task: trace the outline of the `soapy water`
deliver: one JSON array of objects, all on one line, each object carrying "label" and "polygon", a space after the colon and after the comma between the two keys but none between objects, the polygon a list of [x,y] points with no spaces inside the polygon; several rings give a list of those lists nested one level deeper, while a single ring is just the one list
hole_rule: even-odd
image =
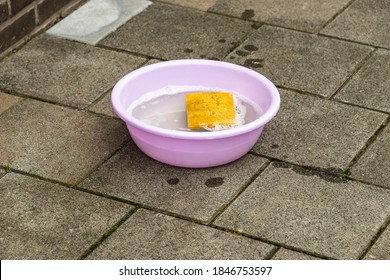
[{"label": "soapy water", "polygon": [[[231,92],[233,96],[236,118],[236,125],[230,126],[215,125],[215,127],[204,127],[204,131],[212,131],[223,130],[243,125],[257,119],[261,114],[261,110],[257,104],[241,95],[224,89],[195,86],[168,86],[161,89],[145,94],[139,99],[132,103],[128,110],[129,113],[142,122],[158,127],[172,130],[185,131],[195,131],[187,128],[187,119],[185,98],[187,93],[204,92]],[[199,131],[203,130],[195,130]]]}]

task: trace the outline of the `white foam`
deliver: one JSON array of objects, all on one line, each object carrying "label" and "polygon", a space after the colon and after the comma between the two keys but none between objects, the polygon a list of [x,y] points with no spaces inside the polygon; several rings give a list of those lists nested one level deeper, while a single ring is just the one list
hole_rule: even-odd
[{"label": "white foam", "polygon": [[[217,125],[213,127],[204,127],[205,130],[210,131],[215,131],[229,129],[240,126],[244,125],[246,122],[247,109],[243,102],[251,106],[257,115],[261,114],[259,106],[249,99],[239,94],[226,89],[209,87],[199,86],[168,86],[145,94],[131,104],[127,111],[134,116],[133,111],[136,107],[145,108],[145,104],[147,103],[155,105],[161,101],[155,99],[164,95],[172,95],[181,93],[200,92],[229,92],[233,95],[236,117],[236,124],[231,126]],[[161,117],[159,113],[155,111],[153,119],[157,121],[156,126],[160,126],[158,119]],[[152,119],[147,120],[145,119],[141,119],[146,123],[154,125]],[[177,129],[183,130],[183,126]]]}]

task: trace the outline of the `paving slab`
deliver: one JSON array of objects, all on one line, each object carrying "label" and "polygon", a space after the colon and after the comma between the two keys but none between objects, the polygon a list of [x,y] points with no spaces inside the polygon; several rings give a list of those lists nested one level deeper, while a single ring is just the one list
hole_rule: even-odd
[{"label": "paving slab", "polygon": [[277,252],[272,258],[272,260],[320,260],[320,259],[313,256],[298,252],[282,248],[281,249],[277,251]]},{"label": "paving slab", "polygon": [[364,259],[369,260],[390,260],[390,228],[388,225],[385,230],[374,244],[372,248],[368,251]]},{"label": "paving slab", "polygon": [[243,39],[249,32],[253,31],[251,23],[240,20],[214,14],[206,13],[201,11],[163,3],[155,2],[144,11],[130,20],[116,31],[112,33],[102,40],[99,44],[162,59],[195,58],[223,58],[235,45],[238,41]]},{"label": "paving slab", "polygon": [[209,10],[211,11],[251,20],[259,21],[275,25],[312,32],[318,31],[339,11],[348,4],[349,0],[329,0],[325,1],[315,0],[298,0],[294,1],[276,0],[242,0],[238,1],[232,0],[218,0],[214,6]]},{"label": "paving slab", "polygon": [[383,111],[390,113],[390,94],[389,96],[390,80],[389,76],[390,70],[390,51],[384,50],[378,50],[370,59],[351,79],[341,90],[335,97],[335,99],[345,102]]},{"label": "paving slab", "polygon": [[19,170],[47,178],[70,184],[76,184],[120,147],[128,141],[129,137],[126,127],[121,121],[110,118],[97,116],[93,114],[29,99],[18,103],[0,116],[0,164]]},{"label": "paving slab", "polygon": [[351,169],[351,176],[358,179],[380,185],[386,187],[390,188],[390,172],[388,172],[390,169],[390,126],[388,125],[384,130],[365,152],[358,161]]},{"label": "paving slab", "polygon": [[218,1],[216,0],[163,0],[159,2],[163,2],[168,3],[179,5],[182,6],[196,9],[204,11],[206,11],[211,7]]},{"label": "paving slab", "polygon": [[19,51],[3,60],[0,66],[0,89],[54,102],[79,108],[86,107],[112,87],[119,79],[145,61],[145,59],[118,52],[97,48],[91,46],[46,35],[43,35],[33,40]]},{"label": "paving slab", "polygon": [[0,200],[2,207],[0,214],[1,219],[0,234],[0,259],[77,259],[93,244],[99,240],[108,230],[131,210],[131,206],[43,181],[14,173],[10,173],[0,179]]},{"label": "paving slab", "polygon": [[156,161],[146,156],[131,142],[83,182],[79,187],[149,206],[184,216],[204,221],[208,221],[221,206],[228,202],[231,197],[245,185],[246,181],[256,174],[267,161],[263,158],[249,154],[230,164],[220,167],[204,169],[176,168]]},{"label": "paving slab", "polygon": [[263,259],[271,250],[273,246],[265,243],[198,224],[161,214],[142,209],[138,211],[132,216],[115,232],[88,257],[88,259],[160,259],[171,260],[175,259],[184,260],[205,260],[209,259],[218,260],[223,260],[227,259],[234,260],[241,259],[245,260],[254,259]]},{"label": "paving slab", "polygon": [[347,168],[349,164],[355,156],[364,146],[370,137],[374,135],[387,118],[386,114],[376,112],[317,97],[286,90],[280,90],[281,100],[281,108],[276,116],[265,128],[259,140],[252,149],[254,153],[302,165],[326,170],[332,173],[340,173]]},{"label": "paving slab", "polygon": [[130,1],[124,0],[90,0],[47,31],[48,34],[94,45],[99,41],[122,25],[131,18],[141,12],[153,2],[145,0],[134,0]]},{"label": "paving slab", "polygon": [[348,8],[325,27],[322,33],[340,38],[356,41],[372,45],[386,48],[390,48],[390,20],[389,22],[390,6],[388,0],[355,0]]},{"label": "paving slab", "polygon": [[0,91],[0,114],[2,113],[14,105],[18,102],[22,100],[23,100],[23,98],[16,96],[4,93]]},{"label": "paving slab", "polygon": [[309,172],[299,167],[293,167],[283,163],[273,163],[229,206],[215,222],[216,225],[234,230],[297,248],[331,258],[342,259],[358,259],[390,214],[390,191],[353,181],[335,181],[321,173]]},{"label": "paving slab", "polygon": [[263,25],[226,58],[227,61],[248,67],[264,75],[277,85],[298,90],[309,92],[323,96],[331,96],[353,72],[359,64],[372,50],[372,48],[360,45],[296,31]]},{"label": "paving slab", "polygon": [[114,113],[111,102],[111,91],[110,91],[104,95],[99,101],[92,105],[89,109],[89,111],[105,115],[118,118],[116,114]]}]

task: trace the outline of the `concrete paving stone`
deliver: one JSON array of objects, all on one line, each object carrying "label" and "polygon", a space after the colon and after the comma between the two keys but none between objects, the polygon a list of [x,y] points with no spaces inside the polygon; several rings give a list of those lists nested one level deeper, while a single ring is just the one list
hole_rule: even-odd
[{"label": "concrete paving stone", "polygon": [[89,1],[47,31],[48,34],[94,45],[99,41],[122,25],[134,16],[141,12],[153,2],[145,0],[134,0],[130,1],[126,0],[89,0]]},{"label": "concrete paving stone", "polygon": [[0,179],[0,202],[2,206],[0,231],[0,259],[77,259],[93,244],[99,240],[105,233],[131,210],[131,206],[43,181],[14,173],[10,173]]},{"label": "concrete paving stone", "polygon": [[290,28],[313,32],[319,31],[327,22],[349,2],[349,0],[329,0],[325,1],[315,0],[298,0],[294,1],[276,0],[242,0],[238,1],[232,0],[218,0],[214,6],[209,10],[212,11],[246,19],[254,20]]},{"label": "concrete paving stone", "polygon": [[[89,111],[95,112],[101,114],[102,114],[113,117],[117,117],[112,108],[111,100],[111,96],[112,90],[111,90],[106,94],[98,101],[90,106]],[[156,63],[161,61],[154,59],[150,59],[146,64],[141,66],[144,66]]]},{"label": "concrete paving stone", "polygon": [[378,50],[373,56],[350,80],[334,98],[348,103],[355,104],[374,109],[385,111],[390,113],[390,95],[388,91],[390,87],[390,80],[389,76],[390,70],[390,51],[382,50]]},{"label": "concrete paving stone", "polygon": [[6,171],[4,169],[0,167],[0,178],[4,176],[6,173]]},{"label": "concrete paving stone", "polygon": [[108,93],[104,95],[101,99],[90,107],[89,111],[91,111],[97,113],[102,114],[113,117],[117,117],[112,108],[111,99],[111,91],[108,92]]},{"label": "concrete paving stone", "polygon": [[0,88],[9,92],[14,92],[46,100],[80,108],[84,108],[112,87],[123,76],[145,61],[145,59],[118,52],[97,48],[91,46],[46,35],[44,35],[35,39],[17,52],[3,60],[0,66]]},{"label": "concrete paving stone", "polygon": [[342,259],[358,259],[390,214],[390,191],[353,181],[335,181],[323,176],[323,174],[306,170],[283,163],[276,162],[270,165],[222,214],[215,222],[216,225],[297,248],[331,258]]},{"label": "concrete paving stone", "polygon": [[386,48],[390,48],[390,20],[389,22],[390,6],[388,0],[356,0],[343,12],[330,23],[324,29],[321,33],[337,37],[356,41],[372,45]]},{"label": "concrete paving stone", "polygon": [[386,187],[390,188],[390,172],[388,172],[390,169],[390,126],[388,125],[381,133],[375,141],[364,153],[355,165],[351,168],[351,176],[354,178],[373,183]]},{"label": "concrete paving stone", "polygon": [[272,258],[272,260],[319,260],[319,258],[313,257],[313,256],[298,252],[282,248],[281,249],[277,251],[277,252]]},{"label": "concrete paving stone", "polygon": [[204,221],[208,221],[218,209],[226,203],[238,191],[244,186],[246,181],[256,174],[266,161],[264,158],[252,155],[248,155],[230,164],[219,167],[204,169],[177,168],[156,161],[146,156],[131,142],[83,182],[80,187],[134,202]]},{"label": "concrete paving stone", "polygon": [[241,259],[245,260],[252,259],[263,259],[271,250],[273,246],[265,243],[198,224],[176,218],[142,209],[138,211],[132,216],[87,258],[92,259],[170,259],[205,260],[209,259],[218,260],[229,259],[233,260]]},{"label": "concrete paving stone", "polygon": [[2,113],[14,105],[18,102],[22,100],[23,100],[23,98],[16,96],[4,93],[0,91],[0,114]]},{"label": "concrete paving stone", "polygon": [[187,7],[197,9],[204,11],[206,11],[214,5],[217,1],[218,0],[163,0],[159,2],[164,2],[179,5],[185,7]]},{"label": "concrete paving stone", "polygon": [[281,97],[281,108],[276,116],[265,128],[259,140],[252,149],[255,153],[301,165],[324,169],[332,173],[340,173],[347,168],[349,164],[355,156],[364,146],[367,141],[387,118],[386,114],[375,112],[369,110],[348,105],[286,90],[279,90]]},{"label": "concrete paving stone", "polygon": [[116,31],[112,33],[100,42],[100,44],[111,47],[138,53],[162,59],[193,58],[223,58],[235,44],[253,30],[251,23],[240,20],[214,14],[206,13],[201,11],[163,3],[155,2],[144,11],[130,20]]},{"label": "concrete paving stone", "polygon": [[263,25],[250,36],[247,40],[243,42],[239,48],[227,56],[227,61],[248,67],[264,75],[277,85],[290,88],[309,92],[323,96],[331,96],[353,72],[358,65],[372,50],[372,48],[352,43],[337,40],[296,31]]},{"label": "concrete paving stone", "polygon": [[126,127],[121,121],[110,118],[100,117],[93,114],[29,99],[18,103],[0,116],[0,164],[9,166],[15,169],[70,184],[76,184],[117,149],[128,141],[129,137]]},{"label": "concrete paving stone", "polygon": [[388,227],[384,231],[379,238],[372,247],[367,253],[364,259],[371,260],[390,260],[390,226],[386,226]]}]

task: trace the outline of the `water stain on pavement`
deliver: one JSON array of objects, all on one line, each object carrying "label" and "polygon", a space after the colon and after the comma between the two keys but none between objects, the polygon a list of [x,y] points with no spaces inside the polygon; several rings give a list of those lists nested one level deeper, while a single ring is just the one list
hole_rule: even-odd
[{"label": "water stain on pavement", "polygon": [[250,53],[245,51],[239,50],[238,49],[235,53],[240,56],[246,56],[250,54]]},{"label": "water stain on pavement", "polygon": [[247,9],[241,14],[241,18],[245,20],[253,18],[255,15],[255,13],[253,9]]},{"label": "water stain on pavement", "polygon": [[225,178],[223,177],[212,177],[214,178],[210,178],[206,180],[205,185],[210,188],[212,188],[220,186],[224,183]]},{"label": "water stain on pavement", "polygon": [[245,45],[244,48],[245,50],[253,52],[251,51],[257,51],[258,49],[259,48],[253,45]]},{"label": "water stain on pavement", "polygon": [[[348,182],[348,180],[344,178],[341,177],[343,170],[339,168],[325,168],[309,166],[306,168],[288,164],[289,163],[279,162],[274,162],[273,165],[276,168],[286,168],[290,169],[298,174],[306,176],[316,176],[326,181],[334,183],[344,183]],[[310,169],[308,168],[313,168],[316,170]]]},{"label": "water stain on pavement", "polygon": [[167,179],[167,183],[170,185],[176,185],[180,182],[179,178],[169,178],[171,179]]}]

